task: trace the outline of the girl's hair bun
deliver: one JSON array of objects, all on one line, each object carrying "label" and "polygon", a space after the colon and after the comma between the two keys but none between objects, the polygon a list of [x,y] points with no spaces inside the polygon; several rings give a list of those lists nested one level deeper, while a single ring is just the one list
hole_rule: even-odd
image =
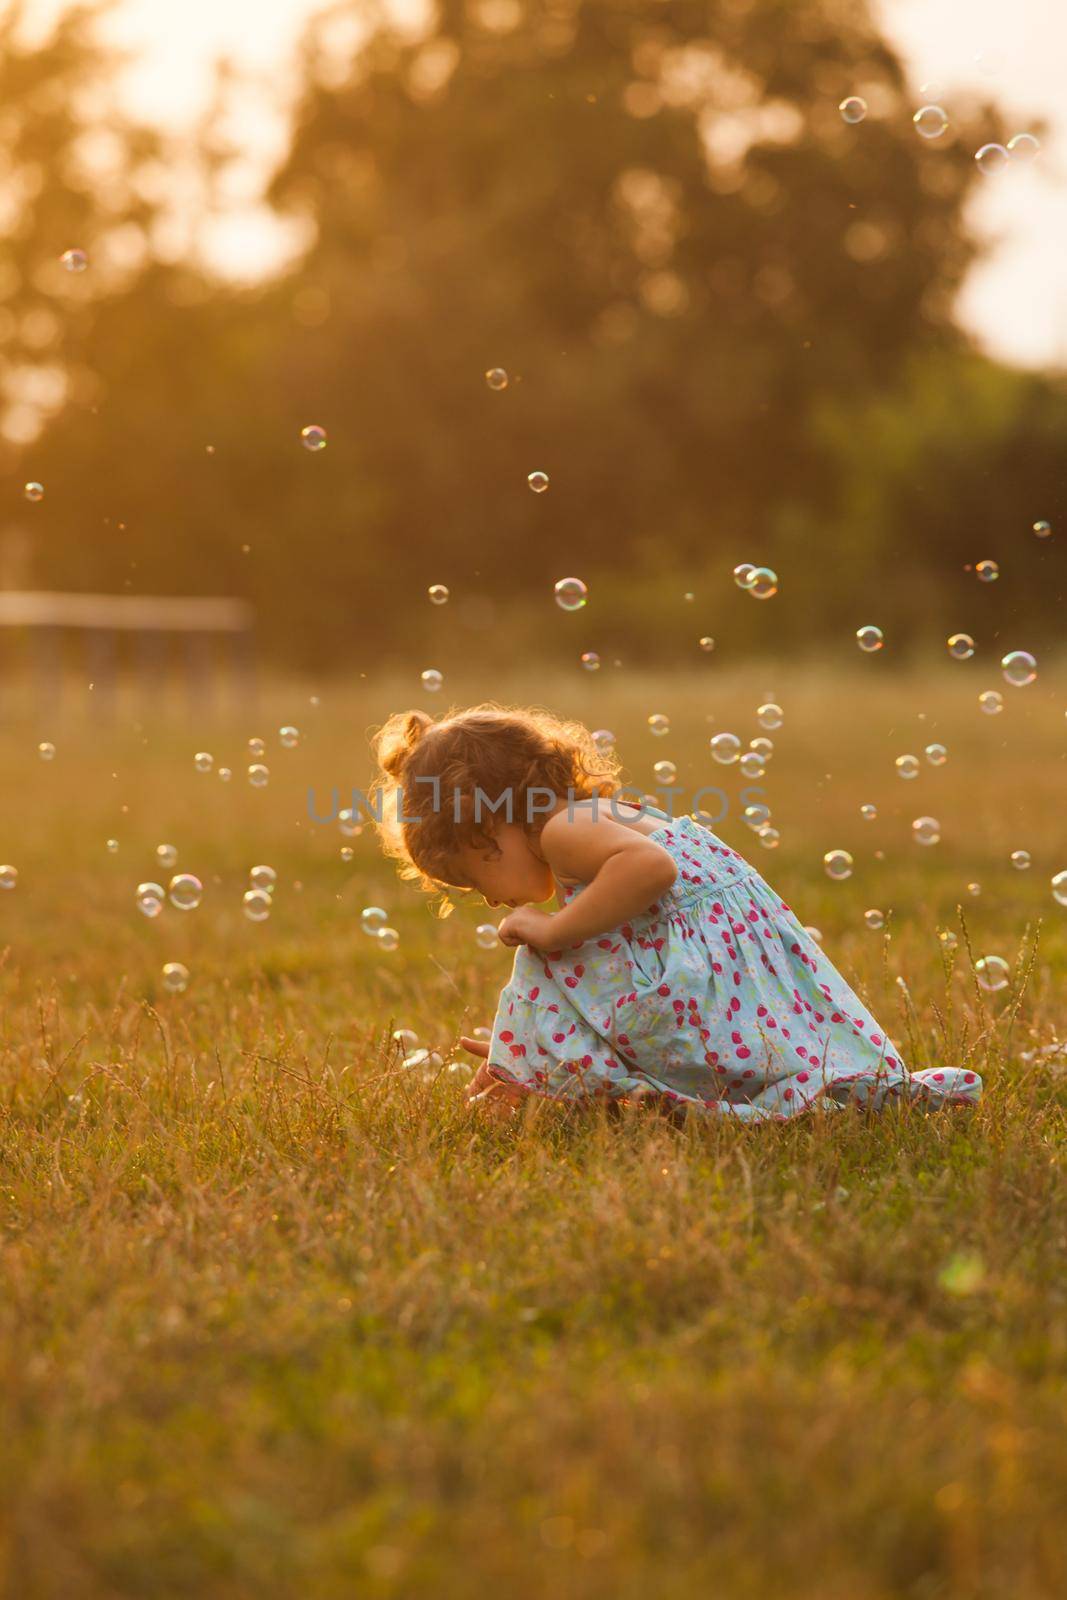
[{"label": "girl's hair bun", "polygon": [[435,720],[425,711],[414,709],[409,711],[392,715],[376,734],[373,744],[374,752],[381,770],[393,779],[400,780],[410,755],[420,742],[426,730],[432,726]]}]

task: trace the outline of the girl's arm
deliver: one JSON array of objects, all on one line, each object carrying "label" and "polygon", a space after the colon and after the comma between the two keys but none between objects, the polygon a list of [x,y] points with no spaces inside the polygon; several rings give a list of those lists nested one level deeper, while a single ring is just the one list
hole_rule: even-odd
[{"label": "girl's arm", "polygon": [[618,926],[629,918],[641,915],[675,880],[678,868],[671,854],[650,837],[608,817],[562,810],[548,820],[540,835],[541,851],[556,875],[577,878],[586,885],[578,895],[551,917],[552,946],[581,943]]}]

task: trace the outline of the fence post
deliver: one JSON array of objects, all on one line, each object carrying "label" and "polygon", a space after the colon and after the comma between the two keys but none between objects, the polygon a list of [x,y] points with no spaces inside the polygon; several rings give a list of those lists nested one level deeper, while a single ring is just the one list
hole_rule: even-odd
[{"label": "fence post", "polygon": [[229,635],[230,673],[235,701],[240,714],[246,717],[255,716],[258,700],[258,691],[252,633],[250,629],[243,632],[233,632]]},{"label": "fence post", "polygon": [[134,635],[135,669],[140,700],[142,707],[146,704],[158,715],[163,709],[161,702],[165,699],[167,679],[166,669],[168,649],[167,635],[159,630],[138,629]]},{"label": "fence post", "polygon": [[64,630],[58,626],[42,626],[31,630],[34,691],[33,712],[47,719],[58,715],[62,704]]},{"label": "fence post", "polygon": [[88,627],[85,631],[85,649],[86,657],[89,708],[92,715],[102,719],[113,719],[115,712],[116,671],[117,659],[117,639],[112,631]]},{"label": "fence post", "polygon": [[192,631],[185,634],[184,639],[186,703],[189,711],[195,720],[210,714],[213,699],[211,677],[211,651],[208,637],[203,633]]}]

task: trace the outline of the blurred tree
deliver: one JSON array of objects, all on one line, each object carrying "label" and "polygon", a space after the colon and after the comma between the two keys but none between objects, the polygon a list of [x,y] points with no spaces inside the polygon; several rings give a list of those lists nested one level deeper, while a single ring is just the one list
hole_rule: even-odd
[{"label": "blurred tree", "polygon": [[[953,296],[976,250],[963,219],[978,144],[1001,133],[993,108],[957,109],[942,139],[919,139],[901,67],[863,2],[836,0],[446,0],[417,34],[383,19],[368,32],[365,7],[350,1],[325,13],[308,33],[291,149],[271,187],[271,203],[313,230],[309,249],[283,279],[242,295],[210,283],[189,264],[149,258],[125,289],[96,301],[81,349],[103,397],[95,408],[71,401],[42,444],[67,483],[48,557],[54,581],[251,594],[273,648],[292,659],[367,668],[385,657],[446,667],[469,648],[606,650],[688,658],[696,632],[755,647],[818,643],[821,628],[869,621],[868,609],[921,568],[931,596],[957,563],[928,561],[946,525],[945,482],[974,471],[975,452],[994,448],[1024,474],[1027,433],[1053,458],[1063,401],[1042,379],[1019,380],[972,356],[952,321]],[[930,412],[953,387],[989,421],[982,438],[955,430],[948,479],[931,470]],[[745,558],[777,567],[783,595],[765,607],[738,594],[728,575]],[[592,585],[581,638],[550,600],[553,580],[576,570]],[[225,142],[209,127],[202,142],[204,210],[221,203]],[[976,492],[963,546],[977,560],[993,502]],[[324,452],[301,450],[299,429],[314,422],[329,431]],[[867,118],[848,126],[837,107],[851,93],[867,100]],[[424,596],[429,582],[448,583],[454,603],[436,613]],[[525,478],[535,468],[549,473],[548,493],[531,495]],[[494,366],[509,372],[507,389],[491,392],[483,375]],[[908,476],[919,463],[938,488],[929,498]],[[901,629],[919,626],[918,609],[900,600]],[[682,589],[698,591],[701,621],[681,603]]]},{"label": "blurred tree", "polygon": [[[575,560],[603,567],[612,556],[700,569],[711,551],[726,574],[737,559],[790,560],[791,504],[826,506],[834,463],[816,449],[809,422],[824,395],[844,402],[889,383],[918,343],[957,337],[950,321],[953,294],[974,252],[960,215],[976,170],[961,129],[930,150],[915,134],[901,68],[863,6],[811,3],[577,0],[451,0],[425,37],[380,30],[344,69],[327,45],[338,13],[326,16],[307,53],[308,90],[296,124],[291,157],[272,188],[276,203],[314,218],[319,234],[300,275],[329,295],[330,317],[319,334],[299,339],[290,370],[309,413],[330,392],[338,440],[387,492],[381,523],[396,580],[467,578],[475,567],[493,587],[520,579],[538,593]],[[860,126],[845,124],[837,103],[859,91],[871,108]],[[513,376],[506,394],[488,393],[482,372],[499,364]],[[549,472],[550,491],[536,500],[524,486],[531,468]],[[352,351],[353,383],[346,393],[336,381],[339,350]]]},{"label": "blurred tree", "polygon": [[156,209],[137,188],[138,175],[158,156],[159,140],[153,132],[129,125],[115,114],[109,80],[116,60],[98,44],[97,25],[111,5],[78,6],[62,13],[44,42],[31,40],[32,7],[17,0],[0,17],[0,146],[5,180],[0,195],[0,457],[6,470],[18,465],[17,450],[37,437],[42,421],[69,400],[85,402],[97,392],[93,376],[81,364],[81,343],[91,323],[91,306],[101,295],[121,293],[139,272],[146,253],[146,231]]}]

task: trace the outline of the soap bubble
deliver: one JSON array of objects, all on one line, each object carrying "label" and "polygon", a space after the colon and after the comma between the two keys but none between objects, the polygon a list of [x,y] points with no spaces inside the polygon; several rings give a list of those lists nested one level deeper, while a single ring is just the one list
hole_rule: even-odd
[{"label": "soap bubble", "polygon": [[24,495],[25,499],[33,503],[39,502],[44,497],[44,487],[40,482],[34,481],[28,481],[24,487]]},{"label": "soap bubble", "polygon": [[300,736],[299,730],[295,726],[289,725],[284,725],[279,730],[279,742],[285,748],[294,748],[299,744]]},{"label": "soap bubble", "polygon": [[757,720],[760,726],[768,731],[775,731],[781,727],[785,718],[781,707],[773,702],[769,702],[760,706],[757,710]]},{"label": "soap bubble", "polygon": [[168,870],[175,866],[178,858],[178,852],[176,847],[170,844],[161,844],[156,848],[155,855],[160,866]]},{"label": "soap bubble", "polygon": [[301,431],[300,438],[305,449],[312,452],[318,452],[325,448],[327,441],[326,430],[319,425],[307,425]]},{"label": "soap bubble", "polygon": [[447,587],[441,584],[434,584],[428,587],[428,596],[432,604],[439,606],[447,603],[450,597],[450,593]]},{"label": "soap bubble", "polygon": [[248,766],[247,774],[250,785],[257,788],[266,786],[269,781],[269,769],[264,763],[253,763]]},{"label": "soap bubble", "polygon": [[676,763],[666,760],[655,762],[653,769],[654,775],[658,783],[668,786],[674,784],[677,774]]},{"label": "soap bubble", "polygon": [[1032,524],[1034,534],[1039,538],[1044,539],[1049,537],[1053,531],[1050,523],[1047,520],[1041,519]]},{"label": "soap bubble", "polygon": [[355,853],[352,847],[347,845],[340,848],[340,858],[345,863],[351,863],[354,859]]},{"label": "soap bubble", "polygon": [[769,824],[765,824],[757,830],[757,836],[762,846],[767,849],[775,849],[780,843],[780,834],[778,830]]},{"label": "soap bubble", "polygon": [[950,950],[954,950],[958,945],[958,937],[952,930],[941,930],[938,936],[943,948]]},{"label": "soap bubble", "polygon": [[1016,870],[1023,871],[1029,869],[1031,865],[1031,856],[1029,852],[1025,850],[1016,850],[1011,853],[1010,860],[1012,865]]},{"label": "soap bubble", "polygon": [[225,766],[223,766],[218,769],[218,776],[221,782],[229,782],[232,777],[231,769]]},{"label": "soap bubble", "polygon": [[277,873],[270,865],[262,864],[250,868],[249,879],[251,887],[270,893],[276,885]]},{"label": "soap bubble", "polygon": [[758,599],[764,600],[778,594],[778,578],[776,573],[771,569],[763,567],[755,567],[751,573],[744,587],[746,592]]},{"label": "soap bubble", "polygon": [[66,271],[75,274],[83,272],[88,268],[88,257],[86,252],[79,248],[70,248],[63,252],[60,258],[61,264]]},{"label": "soap bubble", "polygon": [[534,493],[539,494],[545,492],[549,485],[549,477],[542,471],[534,471],[528,474],[527,481],[530,488]]},{"label": "soap bubble", "polygon": [[195,754],[194,759],[194,765],[197,771],[204,773],[209,773],[213,770],[214,759],[212,753],[201,751]]},{"label": "soap bubble", "polygon": [[601,665],[601,660],[597,652],[589,651],[581,653],[580,663],[583,668],[588,671],[598,671]]},{"label": "soap bubble", "polygon": [[909,753],[896,758],[895,765],[898,776],[903,779],[910,780],[916,778],[920,769],[920,763],[917,757]]},{"label": "soap bubble", "polygon": [[54,744],[47,741],[43,741],[38,744],[37,748],[40,759],[44,761],[50,761],[54,760],[56,752],[56,748]]},{"label": "soap bubble", "polygon": [[1000,713],[1003,707],[1003,697],[998,691],[988,690],[981,693],[978,699],[981,710],[986,714],[992,715]]},{"label": "soap bubble", "polygon": [[499,367],[486,370],[485,380],[489,388],[494,391],[501,391],[507,388],[508,382],[508,375],[505,369]]},{"label": "soap bubble", "polygon": [[172,905],[181,910],[191,910],[199,906],[203,891],[202,882],[190,873],[181,873],[172,877],[169,884],[169,897]]},{"label": "soap bubble", "polygon": [[[1051,886],[1054,899],[1062,906],[1067,906],[1067,870],[1055,874],[1051,880]],[[5,869],[0,869],[1,873]],[[12,869],[5,870],[12,871]]]},{"label": "soap bubble", "polygon": [[884,636],[882,630],[874,625],[866,625],[859,628],[856,633],[856,638],[860,649],[867,653],[873,653],[883,648],[884,642]]},{"label": "soap bubble", "polygon": [[973,656],[975,647],[973,638],[965,633],[957,633],[950,636],[947,641],[947,648],[950,655],[957,660],[964,660]]},{"label": "soap bubble", "polygon": [[999,576],[999,566],[997,562],[991,559],[982,559],[975,565],[975,572],[980,581],[988,583],[997,580]]},{"label": "soap bubble", "polygon": [[749,748],[751,752],[759,755],[763,761],[767,762],[773,758],[774,752],[773,741],[764,736],[757,736],[749,741]]},{"label": "soap bubble", "polygon": [[711,754],[715,760],[721,764],[732,764],[738,760],[741,748],[741,741],[736,734],[729,732],[721,732],[711,737],[709,742]]},{"label": "soap bubble", "polygon": [[603,754],[614,749],[616,742],[616,735],[608,729],[593,730],[592,737],[594,745],[599,752]]},{"label": "soap bubble", "polygon": [[255,922],[265,921],[270,915],[272,907],[271,897],[264,889],[248,889],[243,895],[242,900],[243,913],[248,920]]},{"label": "soap bubble", "polygon": [[18,878],[18,869],[11,864],[0,864],[0,890],[11,890],[16,887]]},{"label": "soap bubble", "polygon": [[443,685],[443,674],[437,669],[424,669],[419,676],[423,689],[429,692],[439,692]]},{"label": "soap bubble", "polygon": [[258,737],[251,737],[247,742],[248,755],[251,760],[261,760],[265,753],[265,743],[263,739]]},{"label": "soap bubble", "polygon": [[913,116],[913,125],[921,137],[930,140],[940,137],[945,131],[948,125],[948,116],[942,106],[935,104],[926,104],[918,109]]},{"label": "soap bubble", "polygon": [[750,750],[741,755],[739,765],[742,775],[749,779],[757,779],[765,776],[766,768],[762,757],[759,752]]},{"label": "soap bubble", "polygon": [[758,803],[744,807],[743,820],[752,830],[757,830],[769,821],[771,816],[770,808],[766,804]]},{"label": "soap bubble", "polygon": [[981,895],[981,885],[976,882],[967,883],[967,892],[976,897]]},{"label": "soap bubble", "polygon": [[119,848],[119,841],[114,838],[109,838],[106,842],[106,847],[109,853],[117,853]]},{"label": "soap bubble", "polygon": [[929,764],[936,766],[941,766],[947,761],[948,755],[947,747],[936,742],[925,747],[924,753]]},{"label": "soap bubble", "polygon": [[884,925],[885,919],[884,914],[880,909],[872,908],[864,912],[864,921],[867,927],[873,930],[880,930]]},{"label": "soap bubble", "polygon": [[803,929],[807,935],[817,943],[821,945],[823,941],[823,935],[820,929],[812,925],[808,925]]},{"label": "soap bubble", "polygon": [[854,95],[845,98],[839,105],[839,111],[842,118],[848,125],[854,125],[863,121],[867,114],[868,108],[867,102],[862,97]]},{"label": "soap bubble", "polygon": [[419,1042],[417,1033],[409,1028],[399,1028],[392,1033],[392,1040],[404,1053],[409,1052],[417,1047]]},{"label": "soap bubble", "polygon": [[376,937],[379,945],[383,950],[392,951],[397,949],[400,941],[398,931],[390,927],[383,927],[376,931]]},{"label": "soap bubble", "polygon": [[754,565],[746,562],[733,567],[733,578],[738,587],[747,588],[753,574],[756,569]]},{"label": "soap bubble", "polygon": [[1005,959],[996,955],[981,957],[975,964],[975,970],[978,982],[982,988],[990,992],[995,992],[1007,987],[1010,976],[1010,967]]},{"label": "soap bubble", "polygon": [[824,868],[827,876],[836,881],[842,881],[851,876],[854,864],[852,856],[846,851],[838,849],[827,852],[823,858]]},{"label": "soap bubble", "polygon": [[1022,132],[1012,137],[1007,144],[1007,153],[1014,162],[1024,164],[1033,160],[1040,151],[1041,147],[1039,140],[1033,135],[1028,132]]},{"label": "soap bubble", "polygon": [[557,581],[554,587],[554,594],[557,605],[565,611],[572,612],[586,606],[588,595],[587,585],[580,578],[568,577]]},{"label": "soap bubble", "polygon": [[668,715],[658,713],[650,715],[647,719],[647,725],[651,733],[657,737],[666,736],[670,730],[670,724]]},{"label": "soap bubble", "polygon": [[714,648],[715,640],[710,636],[702,636],[699,641],[699,645],[702,650],[706,652],[711,652]]},{"label": "soap bubble", "polygon": [[162,885],[154,882],[143,882],[137,886],[135,899],[139,910],[146,916],[150,918],[155,918],[162,912],[165,899],[165,891]]},{"label": "soap bubble", "polygon": [[911,825],[913,838],[916,843],[923,846],[932,846],[940,843],[941,833],[941,824],[937,819],[927,816],[915,818]]},{"label": "soap bubble", "polygon": [[361,911],[361,928],[367,934],[376,935],[382,927],[386,925],[388,913],[382,908],[375,906],[368,906]]},{"label": "soap bubble", "polygon": [[183,993],[187,987],[189,980],[189,972],[187,967],[179,962],[167,962],[162,969],[162,983],[165,990],[171,993]]},{"label": "soap bubble", "polygon": [[1003,657],[1001,663],[1004,678],[1010,684],[1017,687],[1027,686],[1035,680],[1037,675],[1037,663],[1033,655],[1024,651],[1011,651]]},{"label": "soap bubble", "polygon": [[342,808],[338,814],[338,823],[341,833],[346,837],[357,837],[363,832],[363,823],[359,819],[356,812],[353,808]]},{"label": "soap bubble", "polygon": [[475,930],[476,941],[482,949],[491,949],[497,946],[500,942],[496,926],[490,923],[484,923],[477,926]]},{"label": "soap bubble", "polygon": [[876,806],[871,803],[860,805],[860,814],[863,820],[870,822],[876,820],[878,815]]},{"label": "soap bubble", "polygon": [[1004,170],[1011,158],[1007,149],[998,143],[990,143],[981,147],[975,154],[975,161],[983,175],[992,176],[998,174]]}]

